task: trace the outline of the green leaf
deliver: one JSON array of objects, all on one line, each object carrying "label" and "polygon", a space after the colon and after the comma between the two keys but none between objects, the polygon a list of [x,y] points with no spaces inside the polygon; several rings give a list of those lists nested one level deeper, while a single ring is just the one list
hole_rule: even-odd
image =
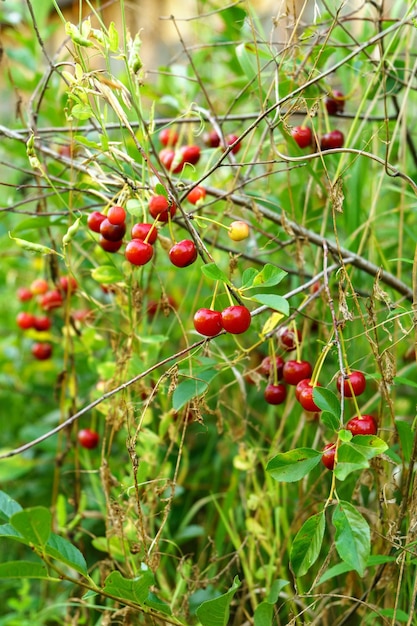
[{"label": "green leaf", "polygon": [[216,598],[203,602],[196,611],[197,616],[203,626],[227,626],[229,620],[230,610],[230,604],[235,594],[241,583],[238,577],[236,576],[230,589],[226,593],[221,595]]},{"label": "green leaf", "polygon": [[155,335],[141,336],[140,339],[141,343],[147,344],[151,344],[155,345],[158,344],[163,343],[169,340],[169,336],[165,335],[161,335],[157,334],[159,335]]},{"label": "green leaf", "polygon": [[46,550],[47,554],[55,559],[64,563],[86,577],[88,574],[87,564],[83,555],[70,541],[55,534],[56,533],[51,533],[46,545]]},{"label": "green leaf", "polygon": [[[335,432],[338,431],[338,430],[340,426],[340,422],[334,414],[327,411],[322,411],[320,414],[320,419],[323,424],[327,427]],[[314,392],[317,387],[315,387],[313,391],[314,396]]]},{"label": "green leaf", "polygon": [[172,613],[170,606],[164,602],[159,599],[154,593],[150,592],[146,601],[146,606],[158,611],[166,615],[171,615]]},{"label": "green leaf", "polygon": [[352,472],[369,467],[369,460],[374,457],[384,452],[388,447],[386,443],[378,437],[370,435],[357,435],[348,442],[342,444],[338,450],[338,462],[334,470],[335,475],[339,480],[343,480]]},{"label": "green leaf", "polygon": [[109,38],[110,50],[113,52],[117,52],[119,45],[119,37],[118,32],[115,26],[115,23],[112,21],[109,26],[109,32],[108,30]]},{"label": "green leaf", "polygon": [[314,467],[318,465],[321,459],[322,453],[310,448],[299,448],[287,452],[278,454],[268,462],[266,469],[275,480],[282,482],[294,482],[299,480],[309,473]]},{"label": "green leaf", "polygon": [[138,199],[132,198],[126,202],[126,209],[131,216],[142,218],[144,214],[144,210],[143,205]]},{"label": "green leaf", "polygon": [[217,370],[208,370],[197,373],[195,378],[189,378],[179,383],[173,393],[172,399],[173,409],[177,411],[187,404],[190,400],[203,394],[207,389],[210,383],[217,374]]},{"label": "green leaf", "polygon": [[281,313],[286,316],[290,315],[289,314],[289,305],[288,300],[281,296],[274,294],[255,294],[251,295],[251,299],[272,309]]},{"label": "green leaf", "polygon": [[323,540],[325,528],[325,513],[322,511],[306,520],[296,535],[291,547],[290,558],[292,568],[296,576],[303,576],[311,567],[316,561],[320,552]]},{"label": "green leaf", "polygon": [[0,491],[0,519],[8,521],[13,514],[17,512],[23,510],[20,504],[14,500],[7,494],[3,491]]},{"label": "green leaf", "polygon": [[119,571],[113,571],[106,579],[103,591],[108,594],[115,596],[123,600],[132,601],[140,605],[144,606],[149,595],[150,588],[154,583],[154,576],[150,570],[145,570],[133,579],[125,579]]},{"label": "green leaf", "polygon": [[108,284],[120,282],[124,279],[123,275],[117,267],[110,265],[104,265],[96,268],[91,272],[92,278],[98,282],[102,284]]},{"label": "green leaf", "polygon": [[395,419],[395,425],[397,430],[401,445],[403,456],[405,461],[409,462],[411,457],[412,447],[414,434],[411,425],[407,422],[399,419]]},{"label": "green leaf", "polygon": [[243,289],[247,289],[252,286],[254,279],[258,274],[257,270],[253,268],[249,268],[245,269],[242,275],[242,283],[241,288]]},{"label": "green leaf", "polygon": [[52,515],[50,511],[46,508],[41,506],[31,508],[27,508],[12,515],[10,522],[14,529],[18,531],[29,542],[37,546],[44,546],[48,540],[51,533]]},{"label": "green leaf", "polygon": [[74,105],[71,110],[71,115],[77,119],[81,121],[86,120],[93,116],[93,112],[90,106],[86,104],[80,104],[80,103]]},{"label": "green leaf", "polygon": [[317,386],[315,386],[313,390],[313,399],[315,403],[321,410],[329,413],[335,417],[338,423],[338,427],[340,425],[341,408],[340,401],[336,395],[329,389]]},{"label": "green leaf", "polygon": [[287,275],[287,272],[274,265],[270,264],[266,264],[253,280],[253,286],[260,287],[269,287],[278,285]]},{"label": "green leaf", "polygon": [[67,218],[61,217],[57,218],[57,216],[41,216],[37,217],[32,217],[21,221],[18,225],[14,227],[14,233],[19,233],[28,231],[33,230],[38,230],[42,228],[47,228],[47,227],[60,225]]},{"label": "green leaf", "polygon": [[0,579],[19,578],[27,578],[46,579],[50,578],[47,571],[46,567],[43,563],[19,560],[21,561],[10,561],[0,564]]},{"label": "green leaf", "polygon": [[335,538],[336,549],[341,559],[358,572],[360,576],[363,576],[370,553],[370,531],[369,526],[364,517],[348,502],[340,501],[336,507],[332,518],[332,522],[336,529]]},{"label": "green leaf", "polygon": [[338,434],[340,441],[345,442],[343,443],[349,442],[351,441],[353,437],[352,434],[349,430],[344,429],[340,429]]},{"label": "green leaf", "polygon": [[160,183],[157,183],[155,186],[155,193],[158,195],[162,195],[168,199],[168,195],[166,187]]},{"label": "green leaf", "polygon": [[208,278],[221,281],[227,284],[231,284],[225,273],[214,263],[210,263],[202,266],[201,269],[202,273]]},{"label": "green leaf", "polygon": [[278,600],[281,590],[290,583],[288,580],[278,579],[273,582],[271,589],[266,600],[265,600],[256,607],[254,614],[254,626],[272,626],[272,622],[274,611],[274,606]]}]

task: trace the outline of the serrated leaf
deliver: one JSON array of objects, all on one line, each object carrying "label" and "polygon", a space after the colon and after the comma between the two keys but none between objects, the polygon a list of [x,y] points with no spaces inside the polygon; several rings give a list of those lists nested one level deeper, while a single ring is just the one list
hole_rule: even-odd
[{"label": "serrated leaf", "polygon": [[339,398],[329,389],[323,387],[315,386],[313,390],[313,399],[316,405],[323,411],[325,411],[333,415],[336,419],[340,427],[341,406]]},{"label": "serrated leaf", "polygon": [[0,579],[19,578],[25,578],[46,579],[50,578],[47,571],[46,566],[42,563],[21,560],[19,561],[10,561],[0,564]]},{"label": "serrated leaf", "polygon": [[224,272],[214,263],[210,263],[202,266],[201,269],[202,273],[208,278],[221,281],[230,285],[229,280]]},{"label": "serrated leaf", "polygon": [[288,300],[281,296],[274,294],[251,294],[251,299],[272,309],[277,312],[281,313],[285,316],[289,316],[289,305]]},{"label": "serrated leaf", "polygon": [[177,411],[187,404],[190,400],[203,394],[208,388],[209,384],[217,374],[217,371],[213,370],[207,370],[197,374],[195,378],[189,378],[180,382],[177,386],[173,393],[172,401],[173,405],[173,409]]},{"label": "serrated leaf", "polygon": [[[335,432],[339,429],[340,425],[340,421],[339,420],[334,414],[327,411],[322,411],[320,414],[320,420],[325,426],[329,428]],[[313,391],[313,395],[314,394],[314,390],[318,387],[315,387]]]},{"label": "serrated leaf", "polygon": [[291,547],[290,558],[292,568],[296,576],[302,576],[307,573],[310,568],[316,561],[320,552],[323,540],[325,528],[325,513],[322,511],[306,520],[296,535]]},{"label": "serrated leaf", "polygon": [[70,541],[53,533],[49,537],[45,548],[48,555],[59,561],[64,563],[82,575],[87,576],[88,574],[87,564],[83,555]]},{"label": "serrated leaf", "polygon": [[93,269],[91,273],[93,279],[102,284],[108,284],[120,282],[124,279],[123,275],[118,268],[112,265],[103,265]]},{"label": "serrated leaf", "polygon": [[8,521],[13,514],[17,512],[23,510],[20,504],[14,500],[7,494],[3,491],[0,491],[0,519]]},{"label": "serrated leaf", "polygon": [[10,523],[26,540],[35,545],[44,547],[51,533],[52,519],[52,514],[46,507],[38,506],[19,511],[13,514],[10,519]]},{"label": "serrated leaf", "polygon": [[383,440],[376,436],[368,435],[357,435],[348,442],[342,444],[338,450],[338,462],[334,470],[335,475],[339,480],[343,480],[352,472],[369,467],[369,460],[387,450],[388,446]]},{"label": "serrated leaf", "polygon": [[332,517],[332,522],[336,529],[335,538],[336,549],[341,559],[347,564],[357,571],[360,576],[363,576],[370,553],[370,531],[369,526],[364,517],[348,502],[344,501],[340,501],[336,507]]},{"label": "serrated leaf", "polygon": [[154,583],[154,576],[150,570],[145,570],[133,579],[125,579],[119,571],[113,571],[106,579],[103,590],[104,592],[124,600],[132,601],[140,605],[144,606],[149,594],[150,588]]},{"label": "serrated leaf", "polygon": [[271,264],[266,264],[253,280],[253,286],[260,287],[270,287],[278,285],[287,275],[287,272]]},{"label": "serrated leaf", "polygon": [[268,462],[266,469],[274,479],[280,482],[294,482],[299,480],[309,473],[314,467],[318,465],[321,459],[322,453],[310,448],[299,448],[287,452],[278,454]]},{"label": "serrated leaf", "polygon": [[225,593],[213,599],[204,602],[196,609],[196,614],[202,625],[203,626],[227,626],[230,614],[230,604],[235,594],[241,583],[238,577],[236,576],[230,589]]}]

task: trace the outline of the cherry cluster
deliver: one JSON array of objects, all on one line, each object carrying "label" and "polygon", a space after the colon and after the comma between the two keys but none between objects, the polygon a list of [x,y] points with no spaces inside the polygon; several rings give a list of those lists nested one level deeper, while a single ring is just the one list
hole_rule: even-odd
[{"label": "cherry cluster", "polygon": [[208,337],[213,337],[217,335],[223,330],[232,334],[241,334],[247,331],[251,323],[251,314],[248,308],[242,305],[232,305],[220,311],[214,309],[206,308],[202,308],[196,311],[193,321],[195,329],[202,335]]},{"label": "cherry cluster", "polygon": [[[326,150],[340,148],[344,146],[344,136],[342,132],[336,128],[326,133],[324,133],[320,139],[320,150]],[[312,130],[309,126],[294,126],[291,131],[292,136],[300,148],[304,148],[313,146],[315,142]],[[345,98],[342,92],[335,90],[325,100],[325,105],[327,112],[330,116],[333,116],[344,111]]]},{"label": "cherry cluster", "polygon": [[[22,287],[18,289],[17,294],[18,300],[23,303],[35,300],[37,309],[40,309],[40,313],[28,311],[20,311],[17,316],[16,321],[17,325],[23,330],[27,330],[32,329],[38,332],[46,332],[50,330],[52,326],[52,321],[51,312],[63,305],[64,299],[69,297],[76,292],[78,286],[76,280],[71,276],[61,276],[57,285],[51,288],[49,284],[45,279],[39,278],[34,280],[29,287]],[[53,349],[51,343],[47,341],[38,341],[33,343],[31,350],[33,357],[39,360],[48,360],[52,355]],[[81,319],[88,312],[82,310],[74,312],[75,318]]]}]

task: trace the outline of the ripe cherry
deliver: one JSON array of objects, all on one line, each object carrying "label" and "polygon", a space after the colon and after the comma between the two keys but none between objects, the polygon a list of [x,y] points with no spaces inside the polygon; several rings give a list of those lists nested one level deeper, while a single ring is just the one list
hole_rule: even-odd
[{"label": "ripe cherry", "polygon": [[267,385],[264,391],[264,398],[266,402],[272,405],[277,405],[282,404],[285,400],[287,396],[287,390],[285,384],[271,384],[273,383]]},{"label": "ripe cherry", "polygon": [[98,242],[101,248],[107,252],[111,253],[115,253],[116,252],[121,248],[123,244],[123,240],[111,241],[107,239],[106,239],[102,236],[100,236],[100,238]]},{"label": "ripe cherry", "polygon": [[334,90],[330,95],[326,97],[325,102],[326,108],[329,115],[335,115],[338,113],[343,113],[345,101],[344,94],[338,90]]},{"label": "ripe cherry", "polygon": [[176,145],[179,139],[179,136],[177,132],[172,128],[163,128],[159,133],[159,140],[162,145],[167,146],[172,146]]},{"label": "ripe cherry", "polygon": [[78,432],[77,437],[78,441],[81,446],[87,449],[92,449],[96,448],[99,442],[99,434],[91,429],[82,429]]},{"label": "ripe cherry", "polygon": [[167,170],[173,173],[178,173],[182,171],[184,164],[182,157],[182,155],[171,148],[164,148],[159,152],[158,156],[161,163]]},{"label": "ripe cherry", "polygon": [[197,164],[201,156],[201,152],[199,146],[195,145],[188,145],[180,147],[180,152],[182,157],[182,161],[185,165],[187,163],[193,165]]},{"label": "ripe cherry", "polygon": [[[264,376],[268,377],[273,376],[274,370],[274,366],[270,356],[266,356],[261,362],[259,366],[258,371]],[[275,364],[277,375],[277,380],[281,380],[283,375],[283,370],[284,362],[283,358],[279,356],[275,356]]]},{"label": "ripe cherry", "polygon": [[226,145],[230,146],[234,144],[235,144],[232,149],[231,151],[233,154],[237,154],[241,148],[241,142],[237,142],[238,138],[238,136],[234,134],[229,134],[225,136]]},{"label": "ripe cherry", "polygon": [[87,222],[88,228],[92,231],[98,233],[100,232],[100,226],[102,222],[106,219],[106,215],[97,211],[93,211],[88,217]]},{"label": "ripe cherry", "polygon": [[44,331],[48,331],[51,327],[52,323],[52,321],[49,317],[45,315],[46,316],[35,316],[33,326],[36,331],[40,332]]},{"label": "ripe cherry", "polygon": [[26,330],[34,327],[35,317],[35,316],[27,312],[19,312],[16,318],[16,322],[19,327],[24,330]]},{"label": "ripe cherry", "polygon": [[39,302],[42,309],[46,311],[49,311],[53,309],[58,308],[63,305],[63,299],[60,291],[56,289],[50,290],[43,294],[40,298]]},{"label": "ripe cherry", "polygon": [[48,282],[44,279],[35,279],[31,284],[30,288],[31,292],[35,295],[40,295],[44,294],[48,291],[49,287]]},{"label": "ripe cherry", "polygon": [[195,314],[193,320],[195,329],[202,335],[212,337],[220,333],[223,328],[222,323],[222,315],[220,311],[204,308],[200,308]]},{"label": "ripe cherry", "polygon": [[173,245],[169,251],[169,256],[171,263],[177,267],[183,268],[193,264],[197,257],[197,250],[195,245],[193,241],[189,240],[183,240]]},{"label": "ripe cherry", "polygon": [[124,236],[126,231],[126,227],[125,223],[114,225],[116,224],[112,224],[107,218],[100,223],[100,233],[103,238],[113,242],[122,240]]},{"label": "ripe cherry", "polygon": [[232,305],[223,310],[221,314],[223,328],[228,332],[232,334],[240,334],[245,332],[250,326],[252,318],[249,310],[247,307],[240,305]]},{"label": "ripe cherry", "polygon": [[171,202],[163,195],[155,195],[150,198],[149,203],[149,211],[152,217],[158,220],[158,221],[166,223],[170,217],[174,217],[177,208],[175,203]]},{"label": "ripe cherry", "polygon": [[17,297],[20,302],[23,302],[31,300],[33,296],[33,293],[29,288],[25,287],[19,287],[17,291]]},{"label": "ripe cherry", "polygon": [[118,205],[114,205],[108,210],[107,217],[108,221],[113,225],[120,225],[125,223],[126,217],[126,212],[123,207]]},{"label": "ripe cherry", "polygon": [[365,415],[356,416],[349,420],[345,426],[346,429],[350,431],[354,435],[376,435],[378,428],[375,418],[371,415],[363,414]]},{"label": "ripe cherry", "polygon": [[213,129],[208,132],[204,133],[203,138],[203,140],[206,146],[210,148],[217,148],[220,144],[220,138],[217,132]]},{"label": "ripe cherry", "polygon": [[322,136],[320,144],[321,149],[324,150],[335,149],[343,147],[344,143],[344,136],[342,132],[338,130],[332,130]]},{"label": "ripe cherry", "polygon": [[326,444],[323,450],[322,456],[321,460],[323,464],[327,469],[332,470],[334,469],[335,462],[336,448],[336,443],[333,442]]},{"label": "ripe cherry", "polygon": [[49,343],[38,342],[33,344],[31,350],[33,356],[38,360],[47,360],[51,357],[52,353],[52,345]]},{"label": "ripe cherry", "polygon": [[152,258],[153,254],[153,249],[152,245],[143,241],[139,239],[133,239],[126,245],[125,254],[126,259],[131,263],[135,265],[140,266],[144,265],[149,262]]},{"label": "ripe cherry", "polygon": [[291,129],[291,135],[300,148],[305,148],[312,145],[313,139],[312,131],[310,127],[306,126],[297,126]]},{"label": "ripe cherry", "polygon": [[76,279],[72,276],[61,276],[59,279],[59,287],[64,293],[68,294],[72,294],[77,290],[78,286]]},{"label": "ripe cherry", "polygon": [[231,240],[236,241],[241,241],[245,239],[249,236],[250,232],[250,228],[248,224],[244,221],[236,220],[231,223],[228,230],[228,235]]},{"label": "ripe cherry", "polygon": [[345,379],[341,373],[337,380],[337,388],[340,393],[343,384],[344,396],[346,397],[360,396],[365,390],[366,386],[366,381],[365,377],[362,372],[358,371],[351,371]]},{"label": "ripe cherry", "polygon": [[302,380],[311,377],[312,372],[312,368],[311,364],[307,361],[288,360],[284,365],[283,370],[283,375],[284,381],[291,385],[295,386]]},{"label": "ripe cherry", "polygon": [[284,326],[280,328],[277,335],[280,346],[286,351],[290,351],[294,350],[301,341],[302,338],[301,333],[297,328],[295,331],[293,327]]},{"label": "ripe cherry", "polygon": [[188,194],[187,196],[187,200],[191,203],[195,205],[203,200],[206,196],[206,189],[203,187],[198,185],[192,189]]},{"label": "ripe cherry", "polygon": [[158,234],[156,226],[154,224],[146,223],[135,223],[132,228],[131,235],[132,239],[139,239],[143,241],[146,239],[147,243],[152,244],[156,241]]},{"label": "ripe cherry", "polygon": [[[313,399],[313,393],[314,387],[311,383],[311,379],[304,379],[298,383],[296,387],[296,397],[299,402],[303,408],[307,411],[312,412],[320,412],[321,410],[315,403]],[[316,382],[316,386],[320,385]]]}]

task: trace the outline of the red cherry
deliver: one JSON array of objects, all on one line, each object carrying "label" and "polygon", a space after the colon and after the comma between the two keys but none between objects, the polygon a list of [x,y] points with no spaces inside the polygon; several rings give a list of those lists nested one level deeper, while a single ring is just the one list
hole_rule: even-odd
[{"label": "red cherry", "polygon": [[124,223],[116,225],[112,224],[107,218],[100,223],[100,233],[103,238],[113,242],[122,240],[124,236],[126,231],[126,227]]},{"label": "red cherry", "polygon": [[63,299],[61,293],[56,289],[45,292],[40,298],[40,305],[43,310],[48,311],[53,309],[58,308],[63,305]]},{"label": "red cherry", "polygon": [[167,170],[173,173],[178,173],[182,171],[184,164],[183,160],[182,155],[171,148],[164,148],[159,152],[158,156],[161,163]]},{"label": "red cherry", "polygon": [[26,330],[34,327],[35,320],[35,316],[29,313],[25,312],[19,312],[16,318],[16,322],[17,324],[21,329]]},{"label": "red cherry", "polygon": [[339,148],[343,147],[344,143],[344,136],[342,132],[338,130],[333,130],[328,133],[324,134],[321,139],[320,145],[322,150],[326,150]]},{"label": "red cherry", "polygon": [[126,245],[125,254],[126,259],[131,263],[135,265],[140,266],[147,264],[152,258],[153,254],[153,249],[152,245],[143,241],[139,239],[133,239]]},{"label": "red cherry", "polygon": [[300,391],[306,387],[310,386],[310,383],[311,379],[309,378],[305,378],[307,379],[303,379],[297,383],[295,391],[295,395],[297,400],[299,400]]},{"label": "red cherry", "polygon": [[[298,400],[301,405],[306,411],[313,412],[320,412],[321,410],[315,403],[313,399],[313,393],[314,387],[311,383],[311,379],[307,379],[307,384],[305,384],[304,379],[297,384],[296,391],[296,396]],[[316,386],[320,385],[316,382]]]},{"label": "red cherry", "polygon": [[247,307],[240,305],[232,305],[223,310],[221,314],[223,328],[228,332],[234,334],[240,334],[245,332],[250,326],[252,318],[249,310]]},{"label": "red cherry", "polygon": [[206,146],[212,148],[217,148],[220,144],[220,138],[216,131],[213,128],[211,131],[204,133],[203,138],[203,140]]},{"label": "red cherry", "polygon": [[122,206],[114,205],[108,210],[107,217],[108,221],[113,225],[120,225],[125,223],[126,217],[126,211]]},{"label": "red cherry", "polygon": [[167,146],[172,146],[176,145],[179,139],[179,136],[177,132],[172,128],[163,128],[159,133],[159,140],[162,145]]},{"label": "red cherry", "polygon": [[365,414],[360,416],[356,416],[349,420],[345,426],[346,429],[350,431],[354,435],[376,435],[378,428],[375,418],[371,415]]},{"label": "red cherry", "polygon": [[285,326],[280,328],[278,332],[278,341],[282,348],[286,351],[291,351],[297,348],[297,343],[300,344],[302,338],[301,333],[297,328],[296,332],[292,327]]},{"label": "red cherry", "polygon": [[132,226],[131,235],[132,239],[139,239],[143,241],[147,240],[147,243],[152,244],[156,241],[158,234],[156,226],[154,224],[144,223],[136,223]]},{"label": "red cherry", "polygon": [[359,371],[353,371],[348,374],[347,378],[344,378],[342,374],[340,374],[337,380],[337,388],[340,393],[343,384],[344,396],[347,397],[359,396],[365,391],[366,385],[366,380],[364,375]]},{"label": "red cherry", "polygon": [[88,217],[87,222],[88,228],[92,231],[98,233],[100,232],[100,226],[102,222],[106,219],[106,215],[97,211],[93,211]]},{"label": "red cherry", "polygon": [[326,444],[323,450],[322,458],[322,462],[327,469],[332,470],[334,469],[335,462],[336,448],[336,443],[332,442],[327,444]]},{"label": "red cherry", "polygon": [[223,328],[222,323],[222,315],[220,311],[204,308],[200,308],[195,314],[193,320],[195,329],[202,335],[212,337],[220,333]]},{"label": "red cherry", "polygon": [[188,145],[180,148],[180,152],[182,157],[183,164],[187,163],[193,165],[197,164],[201,156],[201,152],[199,146],[193,145]]},{"label": "red cherry", "polygon": [[[273,375],[274,368],[273,363],[270,356],[266,356],[261,362],[258,369],[261,374],[267,377],[269,377]],[[284,362],[283,358],[279,356],[275,356],[275,365],[277,373],[277,380],[282,380]]]},{"label": "red cherry", "polygon": [[116,252],[120,249],[123,244],[123,240],[111,241],[107,239],[106,239],[102,236],[100,236],[100,238],[98,242],[101,248],[107,252],[111,253],[115,253]]},{"label": "red cherry", "polygon": [[283,375],[284,381],[291,385],[295,386],[302,380],[311,377],[312,372],[312,368],[311,364],[307,361],[288,360],[284,365],[283,370]]},{"label": "red cherry", "polygon": [[166,223],[170,217],[174,217],[177,208],[175,203],[170,203],[167,198],[163,195],[155,195],[150,198],[149,203],[149,211],[152,217],[158,221]]},{"label": "red cherry", "polygon": [[79,444],[83,447],[87,449],[92,449],[96,448],[99,442],[99,437],[98,433],[92,430],[88,429],[83,429],[78,432],[77,437]]},{"label": "red cherry", "polygon": [[331,95],[327,96],[325,100],[325,104],[327,111],[329,115],[335,115],[338,113],[343,113],[345,101],[344,94],[338,90],[334,90]]},{"label": "red cherry", "polygon": [[169,256],[171,263],[177,267],[183,268],[193,264],[197,257],[197,250],[195,245],[193,241],[189,240],[183,240],[173,245],[169,252]]},{"label": "red cherry", "polygon": [[52,320],[47,316],[36,316],[38,317],[34,317],[34,321],[33,326],[36,331],[40,332],[44,331],[48,331],[51,327],[52,323]]},{"label": "red cherry", "polygon": [[72,312],[72,316],[74,320],[81,322],[83,322],[94,317],[94,313],[92,310],[88,309],[77,309]]},{"label": "red cherry", "polygon": [[287,390],[285,384],[275,384],[277,385],[271,383],[267,385],[264,391],[264,398],[266,402],[272,405],[277,405],[281,404],[285,401],[287,394]]},{"label": "red cherry", "polygon": [[40,295],[44,294],[48,291],[49,287],[48,282],[44,279],[35,279],[31,284],[30,289],[34,295]]},{"label": "red cherry", "polygon": [[229,134],[225,136],[225,141],[228,146],[230,146],[233,144],[235,144],[231,151],[234,154],[238,153],[241,148],[241,142],[237,142],[236,144],[234,143],[238,140],[238,136],[234,134]]},{"label": "red cherry", "polygon": [[195,205],[201,201],[206,197],[206,189],[203,187],[198,185],[192,189],[188,194],[187,196],[187,200],[191,203]]},{"label": "red cherry", "polygon": [[23,302],[31,300],[33,296],[33,292],[28,288],[24,287],[22,287],[17,290],[17,297],[20,302]]},{"label": "red cherry", "polygon": [[76,279],[72,276],[61,276],[59,280],[59,287],[63,292],[67,294],[71,294],[75,292],[78,286]]},{"label": "red cherry", "polygon": [[291,129],[291,135],[300,148],[305,148],[312,145],[313,139],[312,131],[310,127],[306,126],[297,126]]},{"label": "red cherry", "polygon": [[31,351],[33,356],[38,360],[47,360],[51,357],[52,353],[52,345],[48,343],[43,343],[39,342],[32,345]]}]

